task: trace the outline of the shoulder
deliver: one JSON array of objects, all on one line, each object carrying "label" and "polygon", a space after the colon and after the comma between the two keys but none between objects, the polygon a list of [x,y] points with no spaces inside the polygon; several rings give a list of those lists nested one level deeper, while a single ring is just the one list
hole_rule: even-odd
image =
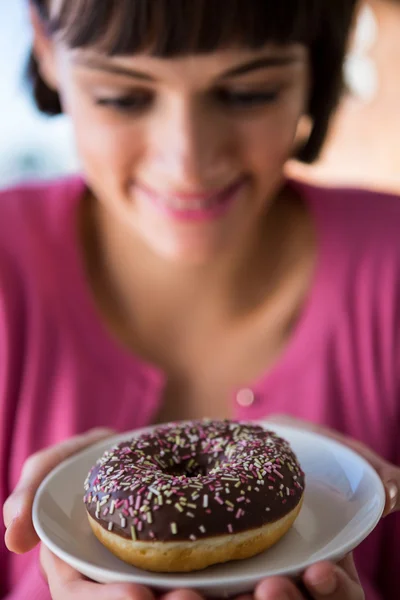
[{"label": "shoulder", "polygon": [[329,348],[337,347],[337,364],[342,365],[343,373],[350,369],[351,377],[358,378],[366,392],[361,402],[367,402],[367,396],[373,398],[373,390],[379,390],[379,411],[394,418],[398,413],[398,363],[400,356],[400,197],[384,193],[350,188],[323,188],[300,184],[301,190],[317,216],[320,253],[320,281],[323,288],[321,308],[321,322],[329,326]]},{"label": "shoulder", "polygon": [[63,218],[68,211],[83,192],[84,184],[80,178],[74,177],[51,181],[28,183],[0,191],[0,248],[4,251],[9,252],[13,250],[17,252],[34,239],[44,241],[50,237],[60,233],[59,229],[63,222]]},{"label": "shoulder", "polygon": [[74,222],[77,203],[84,190],[84,183],[78,177],[54,181],[24,184],[0,191],[0,279],[1,301],[5,301],[7,297],[10,302],[15,303],[17,296],[36,299],[42,288],[56,284],[55,276],[60,264],[68,254],[62,249],[68,244],[72,243]]},{"label": "shoulder", "polygon": [[378,332],[381,337],[396,335],[400,343],[400,197],[393,195],[371,191],[348,188],[322,188],[302,184],[300,193],[303,193],[316,217],[321,280],[328,291],[325,300],[340,308],[339,314],[343,316],[343,321],[351,326],[353,335],[357,324],[359,324],[360,340],[367,330]]},{"label": "shoulder", "polygon": [[337,241],[350,255],[367,256],[365,255],[391,257],[400,263],[400,196],[362,189],[342,187],[321,187],[295,182],[294,184],[316,212],[320,229]]}]

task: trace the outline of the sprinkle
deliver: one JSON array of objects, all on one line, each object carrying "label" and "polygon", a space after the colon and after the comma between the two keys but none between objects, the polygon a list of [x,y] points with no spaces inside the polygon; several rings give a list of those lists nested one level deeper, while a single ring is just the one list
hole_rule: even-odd
[{"label": "sprinkle", "polygon": [[203,498],[203,507],[206,508],[208,507],[208,495],[204,495]]},{"label": "sprinkle", "polygon": [[180,504],[176,503],[175,506],[175,507],[178,511],[182,513],[184,509],[182,507]]},{"label": "sprinkle", "polygon": [[136,541],[137,540],[137,536],[136,531],[134,526],[131,526],[131,537],[133,541]]},{"label": "sprinkle", "polygon": [[108,531],[112,531],[113,529],[113,522],[110,521],[108,524]]},{"label": "sprinkle", "polygon": [[173,522],[170,524],[171,532],[174,535],[178,534],[177,533],[177,524],[174,522]]}]

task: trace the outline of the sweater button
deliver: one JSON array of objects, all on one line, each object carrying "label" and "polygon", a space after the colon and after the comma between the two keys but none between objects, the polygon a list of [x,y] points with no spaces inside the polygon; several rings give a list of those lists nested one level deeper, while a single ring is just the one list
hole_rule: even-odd
[{"label": "sweater button", "polygon": [[255,396],[253,391],[248,388],[244,388],[246,389],[241,389],[237,394],[236,399],[237,403],[242,407],[248,407],[252,406],[255,400]]}]

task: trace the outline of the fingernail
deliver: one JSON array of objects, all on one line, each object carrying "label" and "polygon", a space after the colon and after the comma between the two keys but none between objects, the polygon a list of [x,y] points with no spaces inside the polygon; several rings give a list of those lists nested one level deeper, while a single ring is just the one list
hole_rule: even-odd
[{"label": "fingernail", "polygon": [[8,498],[4,506],[3,511],[3,518],[6,529],[8,529],[12,524],[18,517],[21,512],[22,508],[22,503],[21,498],[16,494],[14,494]]},{"label": "fingernail", "polygon": [[333,573],[328,576],[320,580],[314,581],[315,582],[310,582],[314,591],[321,595],[331,595],[336,591],[337,587],[337,579],[334,573]]},{"label": "fingernail", "polygon": [[386,486],[387,492],[389,499],[389,504],[390,512],[391,512],[396,508],[398,500],[399,492],[398,486],[396,482],[394,481],[390,481],[386,483]]}]

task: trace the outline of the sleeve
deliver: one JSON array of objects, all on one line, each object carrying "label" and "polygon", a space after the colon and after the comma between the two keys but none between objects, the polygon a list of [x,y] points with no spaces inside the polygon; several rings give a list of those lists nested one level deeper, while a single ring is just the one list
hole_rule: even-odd
[{"label": "sleeve", "polygon": [[[2,506],[10,491],[10,466],[11,450],[15,433],[14,425],[16,412],[18,405],[20,377],[22,368],[24,319],[23,293],[18,282],[18,271],[12,267],[12,261],[4,249],[0,247],[0,502]],[[47,585],[42,576],[39,567],[38,552],[34,551],[24,556],[17,556],[10,553],[5,546],[4,541],[5,526],[0,518],[0,600],[52,600]]]},{"label": "sleeve", "polygon": [[[394,403],[390,406],[391,423],[392,427],[388,428],[387,434],[391,439],[391,455],[386,458],[394,465],[400,468],[400,340],[400,243],[397,235],[393,245],[397,248],[393,269],[393,284],[390,296],[390,311],[385,311],[390,314],[390,333],[386,337],[391,340],[390,350],[387,354],[385,364],[391,364],[394,382],[392,398]],[[400,511],[387,517],[381,522],[382,534],[380,546],[378,575],[376,583],[381,595],[381,600],[392,600],[399,597],[400,583]],[[371,598],[366,591],[366,599]],[[400,225],[400,219],[396,222]]]},{"label": "sleeve", "polygon": [[[379,588],[383,600],[392,600],[399,597],[400,585],[400,512],[396,512],[383,520],[383,534],[380,557],[379,574]],[[395,391],[394,397],[395,403],[393,407],[393,427],[391,431],[392,445],[392,455],[389,461],[400,468],[400,343],[400,238],[396,237],[396,247],[398,248],[396,268],[395,286],[393,296],[393,311],[392,329],[393,341],[392,350],[394,365]]]},{"label": "sleeve", "polygon": [[367,578],[364,578],[361,574],[360,578],[365,597],[365,600],[389,600],[389,597],[383,595],[375,589]]},{"label": "sleeve", "polygon": [[[25,557],[26,566],[23,571],[23,576],[20,577],[17,584],[7,593],[0,596],[1,600],[51,600],[51,597],[49,589],[40,571],[38,556],[36,551]],[[2,566],[0,573],[4,573]],[[17,560],[22,557],[16,557]]]}]

